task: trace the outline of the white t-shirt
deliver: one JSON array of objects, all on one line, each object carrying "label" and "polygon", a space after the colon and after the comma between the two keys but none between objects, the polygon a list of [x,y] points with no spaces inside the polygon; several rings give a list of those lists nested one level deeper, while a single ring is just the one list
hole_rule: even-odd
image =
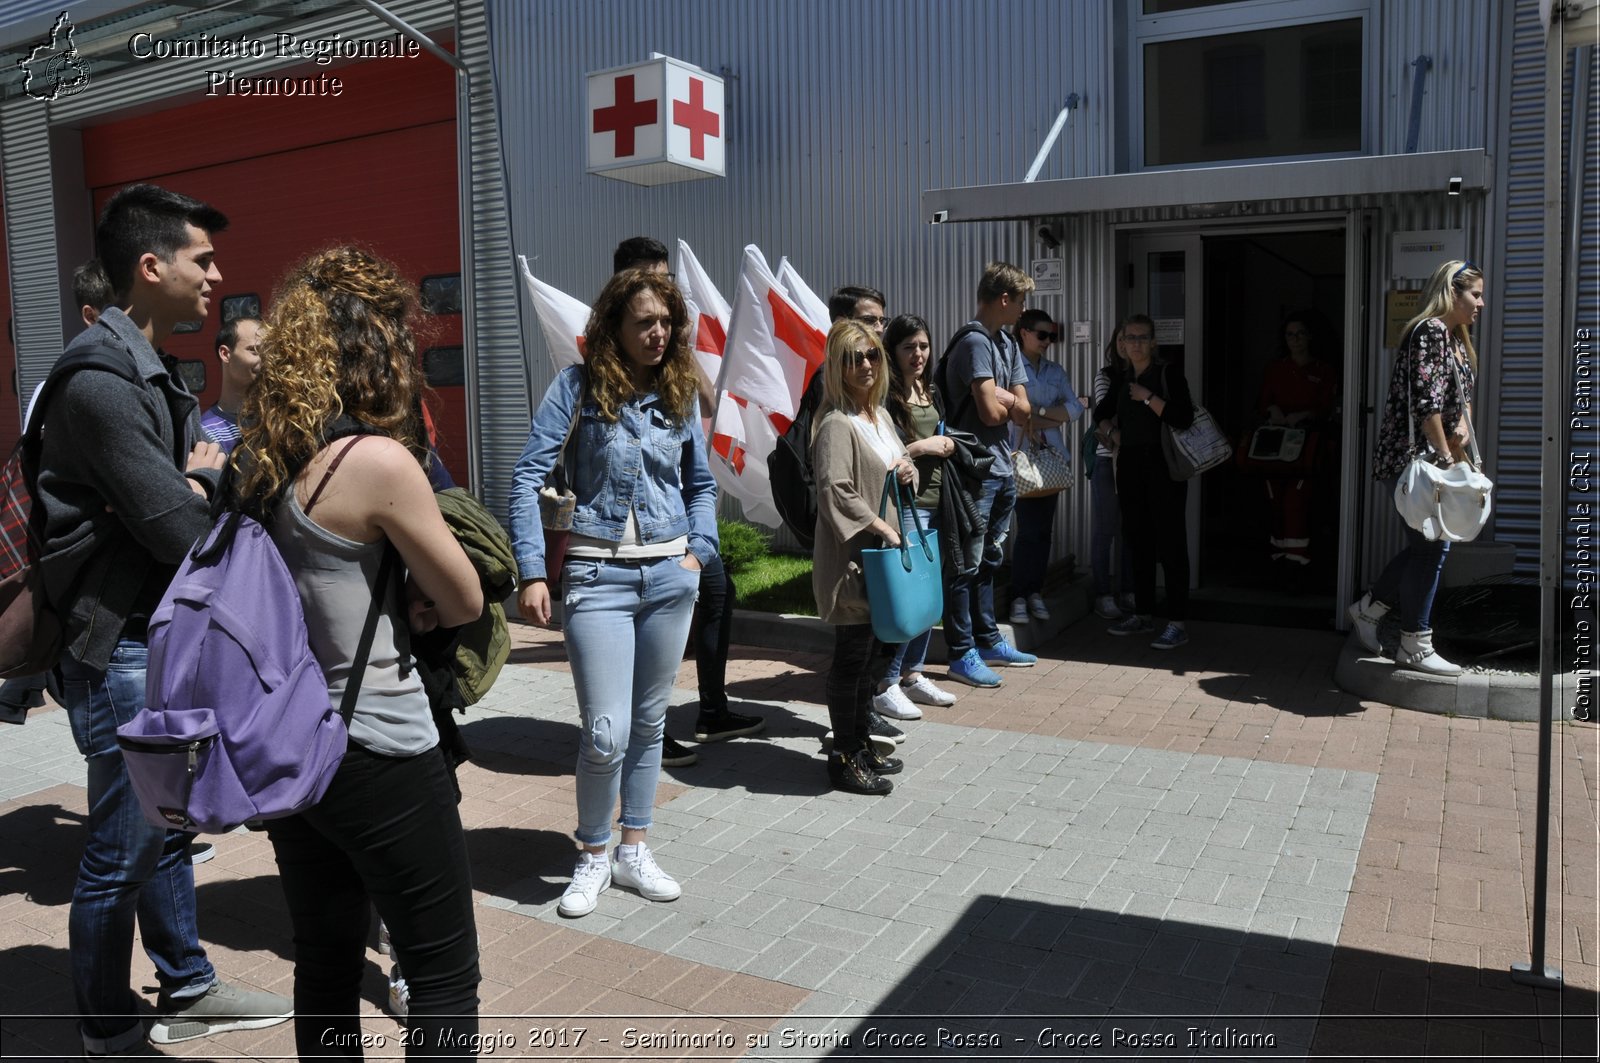
[{"label": "white t-shirt", "polygon": [[860,415],[852,415],[850,421],[861,437],[883,461],[887,468],[892,468],[899,459],[905,455],[905,447],[892,427],[887,411],[880,409],[876,413],[873,423],[869,424]]}]

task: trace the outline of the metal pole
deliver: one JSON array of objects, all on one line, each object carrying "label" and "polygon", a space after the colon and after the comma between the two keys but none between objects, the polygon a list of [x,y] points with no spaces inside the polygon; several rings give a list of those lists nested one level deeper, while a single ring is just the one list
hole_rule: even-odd
[{"label": "metal pole", "polygon": [[[1560,987],[1563,983],[1562,972],[1545,964],[1549,849],[1550,792],[1552,775],[1553,679],[1556,666],[1558,601],[1562,575],[1562,527],[1566,496],[1562,447],[1568,395],[1563,386],[1567,362],[1562,299],[1546,299],[1543,326],[1544,363],[1543,428],[1541,451],[1541,495],[1546,501],[1541,514],[1540,555],[1540,685],[1536,788],[1534,876],[1530,963],[1511,965],[1510,976],[1517,983],[1542,987]],[[1544,254],[1545,291],[1558,293],[1563,287],[1558,282],[1562,265],[1562,185],[1561,148],[1562,82],[1566,55],[1558,10],[1555,27],[1546,27]]]},{"label": "metal pole", "polygon": [[[482,445],[479,421],[480,397],[475,326],[475,274],[473,254],[473,193],[471,139],[471,73],[465,62],[374,0],[355,0],[382,21],[416,42],[425,50],[450,66],[456,73],[458,141],[458,203],[462,300],[462,325],[465,407],[467,430],[468,478],[472,494],[481,500],[483,495],[482,471]],[[456,46],[460,47],[460,6],[458,0],[455,5]]]},{"label": "metal pole", "polygon": [[1058,138],[1071,112],[1075,110],[1081,101],[1079,94],[1073,92],[1066,99],[1052,126],[1024,178],[1024,183],[1031,183],[1036,179],[1043,166],[1047,156]]}]

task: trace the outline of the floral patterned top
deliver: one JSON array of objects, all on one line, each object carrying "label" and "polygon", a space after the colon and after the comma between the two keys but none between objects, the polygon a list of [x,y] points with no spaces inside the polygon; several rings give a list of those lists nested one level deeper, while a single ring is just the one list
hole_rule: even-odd
[{"label": "floral patterned top", "polygon": [[[1397,355],[1392,372],[1373,465],[1374,478],[1381,481],[1398,477],[1416,454],[1432,451],[1421,424],[1428,415],[1441,414],[1446,437],[1453,433],[1475,390],[1475,374],[1457,340],[1438,317],[1419,324]],[[1415,439],[1409,438],[1406,404],[1409,377]],[[1457,371],[1452,371],[1453,360]]]}]

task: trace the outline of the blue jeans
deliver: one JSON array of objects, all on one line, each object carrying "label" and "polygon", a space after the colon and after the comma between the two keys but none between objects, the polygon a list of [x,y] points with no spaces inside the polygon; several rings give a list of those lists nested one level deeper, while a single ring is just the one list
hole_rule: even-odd
[{"label": "blue jeans", "polygon": [[621,796],[621,827],[646,831],[651,825],[660,764],[664,720],[678,667],[683,657],[701,574],[673,557],[630,564],[570,558],[563,569],[565,639],[576,690],[582,730],[576,777],[577,839],[587,846],[603,846],[610,841],[612,815]]},{"label": "blue jeans", "polygon": [[[920,635],[896,647],[882,683],[885,688],[899,681],[902,675],[920,673],[925,665],[927,651],[931,641],[932,628]],[[916,511],[925,529],[933,529],[937,523],[937,511],[918,507]],[[908,509],[901,517],[901,533],[903,538],[915,537],[916,533],[911,513]]]},{"label": "blue jeans", "polygon": [[978,511],[985,517],[987,524],[985,546],[978,570],[970,576],[959,576],[951,581],[946,593],[944,629],[952,662],[977,645],[992,647],[1002,639],[995,618],[994,597],[994,578],[1004,556],[1003,548],[1016,500],[1014,479],[1008,476],[1003,479],[988,479],[984,481],[978,500]]},{"label": "blue jeans", "polygon": [[1016,539],[1012,552],[1011,597],[1025,597],[1042,591],[1049,561],[1056,510],[1060,494],[1018,500],[1015,504],[1016,526]]},{"label": "blue jeans", "polygon": [[[1450,545],[1447,540],[1431,541],[1408,525],[1402,525],[1406,544],[1387,565],[1371,590],[1373,601],[1389,605],[1398,605],[1401,631],[1413,633],[1431,630],[1431,609],[1438,587],[1440,576]],[[1394,481],[1390,480],[1388,485],[1392,492]]]},{"label": "blue jeans", "polygon": [[198,940],[193,872],[188,860],[192,834],[154,826],[146,819],[131,785],[114,732],[144,707],[148,650],[142,641],[120,640],[104,673],[67,658],[61,663],[62,691],[74,738],[87,763],[88,835],[69,912],[69,939],[75,996],[86,1047],[102,1051],[120,1051],[144,1039],[130,986],[134,922],[137,918],[143,945],[154,966],[163,995],[171,999],[198,995],[206,991],[217,977]]},{"label": "blue jeans", "polygon": [[1115,473],[1112,459],[1107,456],[1098,456],[1091,478],[1091,564],[1094,593],[1098,598],[1112,593],[1112,565],[1114,547],[1117,554],[1117,593],[1128,594],[1133,592],[1132,566],[1126,538],[1122,531],[1121,513],[1116,491]]}]

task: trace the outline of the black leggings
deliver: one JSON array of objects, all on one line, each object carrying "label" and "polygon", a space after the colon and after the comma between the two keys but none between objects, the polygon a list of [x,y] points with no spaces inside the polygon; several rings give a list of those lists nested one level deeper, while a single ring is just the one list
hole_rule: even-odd
[{"label": "black leggings", "polygon": [[410,992],[407,1043],[407,1057],[474,1057],[480,975],[472,895],[465,840],[448,771],[438,748],[410,757],[382,757],[352,743],[323,800],[307,812],[267,824],[294,933],[294,993],[296,1046],[301,1058],[361,1057],[359,1011],[371,909],[375,905],[387,928]]},{"label": "black leggings", "polygon": [[700,714],[719,715],[727,711],[728,701],[725,686],[726,670],[731,634],[735,593],[733,582],[720,556],[714,556],[702,571],[697,608],[699,622],[693,636],[693,648],[696,661]]},{"label": "black leggings", "polygon": [[1182,622],[1186,620],[1189,592],[1190,570],[1186,525],[1187,482],[1171,480],[1160,447],[1124,447],[1117,460],[1116,481],[1124,535],[1132,555],[1136,609],[1141,616],[1154,613],[1156,590],[1156,565],[1159,560],[1165,576],[1168,620]]},{"label": "black leggings", "polygon": [[872,626],[868,624],[836,625],[836,643],[833,661],[827,677],[826,694],[830,721],[834,734],[834,749],[842,753],[849,753],[866,748],[869,740],[869,712],[879,679],[883,672],[882,659],[886,657],[886,648],[874,636]]}]

